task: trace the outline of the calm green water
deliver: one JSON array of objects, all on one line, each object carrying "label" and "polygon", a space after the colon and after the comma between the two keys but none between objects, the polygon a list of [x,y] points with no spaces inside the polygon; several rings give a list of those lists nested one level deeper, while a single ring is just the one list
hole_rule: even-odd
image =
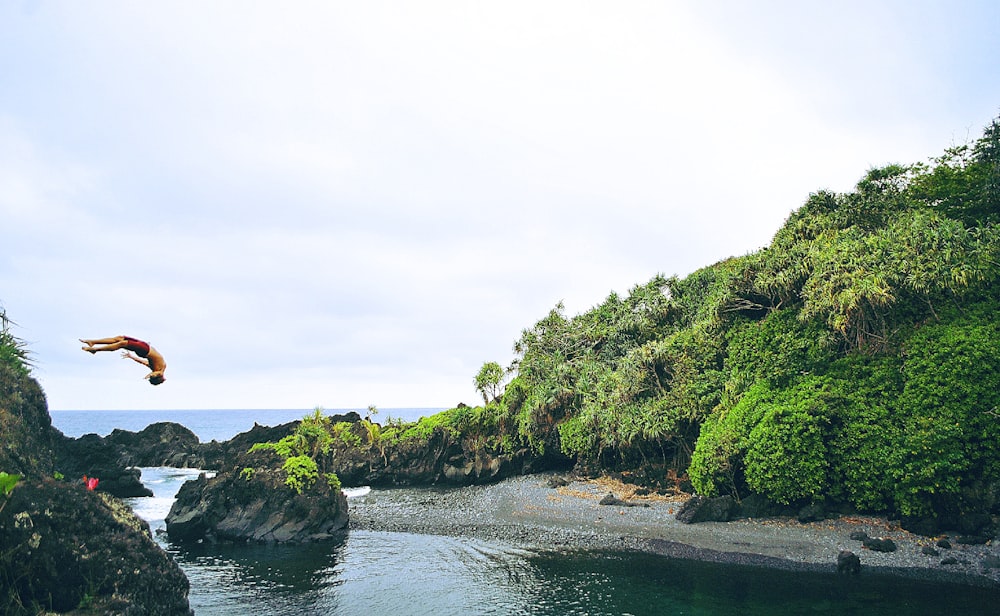
[{"label": "calm green water", "polygon": [[852,614],[877,615],[924,614],[997,614],[997,592],[871,576],[852,579],[673,560],[643,554],[596,552],[531,552],[482,541],[434,536],[353,531],[340,542],[318,546],[294,547],[254,546],[204,547],[174,551],[192,582],[191,602],[196,614],[318,615],[323,614],[420,614],[659,615],[663,614],[718,615]]}]

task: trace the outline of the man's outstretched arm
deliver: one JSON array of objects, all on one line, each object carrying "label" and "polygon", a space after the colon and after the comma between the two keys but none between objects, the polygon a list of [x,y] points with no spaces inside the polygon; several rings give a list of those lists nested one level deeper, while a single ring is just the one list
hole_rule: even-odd
[{"label": "man's outstretched arm", "polygon": [[147,367],[151,367],[147,359],[145,359],[133,354],[129,351],[124,351],[121,356],[124,358],[130,359]]}]

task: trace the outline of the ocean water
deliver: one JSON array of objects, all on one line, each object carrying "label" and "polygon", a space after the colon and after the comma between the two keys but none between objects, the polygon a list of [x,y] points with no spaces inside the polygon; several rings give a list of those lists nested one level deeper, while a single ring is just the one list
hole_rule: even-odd
[{"label": "ocean water", "polygon": [[[137,432],[151,424],[166,421],[178,423],[193,431],[202,442],[225,441],[238,434],[252,429],[255,423],[270,426],[274,426],[300,419],[312,413],[312,409],[228,410],[167,410],[111,411],[75,410],[50,411],[54,426],[67,436],[76,437],[91,433],[106,436],[116,428]],[[390,408],[379,409],[373,420],[383,423],[389,418],[411,421],[439,412],[444,408]],[[367,409],[324,409],[325,414],[332,415],[356,411],[364,418]]]},{"label": "ocean water", "polygon": [[[401,533],[351,531],[332,542],[294,546],[256,545],[171,544],[164,532],[164,519],[180,486],[200,473],[193,469],[143,468],[142,482],[154,492],[153,497],[128,499],[137,514],[149,522],[158,543],[175,558],[191,582],[190,603],[197,616],[232,615],[276,616],[381,614],[402,615],[532,614],[543,615],[792,615],[882,615],[997,614],[1000,591],[868,575],[853,578],[696,562],[624,552],[531,549],[475,539]],[[228,411],[215,416],[233,418],[233,426],[193,429],[222,439],[244,430],[246,417]],[[107,420],[93,414],[84,432],[108,433]],[[273,411],[273,417],[300,418],[305,411]],[[54,423],[67,434],[67,418],[55,412]],[[370,491],[368,487],[348,491],[349,501]],[[143,421],[163,421],[168,412],[148,415]],[[142,429],[131,424],[117,427]]]}]

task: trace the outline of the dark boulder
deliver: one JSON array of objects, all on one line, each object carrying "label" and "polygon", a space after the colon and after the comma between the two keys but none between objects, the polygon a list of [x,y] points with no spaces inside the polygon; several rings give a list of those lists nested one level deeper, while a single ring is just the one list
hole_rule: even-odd
[{"label": "dark boulder", "polygon": [[963,535],[956,538],[956,542],[963,545],[983,545],[987,543],[991,540],[991,537],[984,535]]},{"label": "dark boulder", "polygon": [[153,541],[147,524],[133,514],[129,507],[109,494],[88,491],[80,485],[50,479],[24,481],[17,485],[0,513],[0,554],[4,555],[0,568],[10,585],[0,597],[0,611],[4,614],[32,614],[23,606],[36,606],[53,612],[65,612],[84,606],[93,611],[86,613],[189,615],[188,581],[175,562]]},{"label": "dark boulder", "polygon": [[866,532],[860,530],[856,530],[851,532],[849,536],[851,540],[860,541],[864,541],[870,538],[869,537]]},{"label": "dark boulder", "polygon": [[107,441],[120,447],[122,454],[119,461],[126,466],[150,467],[167,466],[182,468],[196,466],[200,461],[199,449],[200,442],[197,436],[189,429],[179,424],[171,422],[158,422],[150,425],[138,432],[116,429],[106,437]]},{"label": "dark boulder", "polygon": [[683,504],[675,516],[677,521],[688,524],[704,522],[727,522],[737,518],[739,513],[739,505],[732,496],[723,496],[710,498],[699,495],[695,495]]},{"label": "dark boulder", "polygon": [[599,502],[600,505],[611,506],[634,507],[649,507],[649,503],[640,503],[628,501],[615,497],[614,494],[610,492],[602,498]]},{"label": "dark boulder", "polygon": [[75,439],[60,435],[56,468],[68,479],[77,480],[85,476],[99,478],[98,490],[107,492],[121,498],[129,497],[152,496],[152,492],[143,486],[140,479],[141,473],[138,469],[127,465],[122,461],[124,452],[120,445],[94,434],[88,434]]},{"label": "dark boulder", "polygon": [[863,540],[863,544],[864,548],[874,551],[881,552],[896,552],[897,546],[892,539],[884,538],[875,538],[869,537]]},{"label": "dark boulder", "polygon": [[321,480],[299,493],[285,484],[284,473],[280,471],[259,470],[249,475],[230,470],[210,479],[204,473],[196,480],[185,483],[178,492],[176,500],[166,518],[166,528],[171,539],[177,541],[207,540],[298,543],[328,539],[346,527],[348,520],[346,495]]},{"label": "dark boulder", "polygon": [[856,575],[860,573],[861,567],[860,558],[850,550],[843,550],[839,552],[837,559],[837,570],[839,574],[845,574]]},{"label": "dark boulder", "polygon": [[570,484],[570,480],[564,476],[560,475],[556,475],[551,477],[547,481],[547,487],[555,489],[567,486]]},{"label": "dark boulder", "polygon": [[799,510],[797,518],[800,523],[808,523],[822,520],[826,518],[826,510],[820,503],[812,503]]},{"label": "dark boulder", "polygon": [[921,535],[927,537],[932,537],[938,535],[941,530],[940,521],[934,517],[905,517],[900,520],[901,528],[915,534]]},{"label": "dark boulder", "polygon": [[995,534],[995,524],[993,518],[990,514],[983,512],[969,512],[961,515],[957,518],[956,530],[962,535],[977,536],[991,536]]},{"label": "dark boulder", "polygon": [[740,501],[740,517],[753,518],[764,518],[777,516],[782,514],[784,509],[781,505],[776,503],[757,493],[751,493]]}]

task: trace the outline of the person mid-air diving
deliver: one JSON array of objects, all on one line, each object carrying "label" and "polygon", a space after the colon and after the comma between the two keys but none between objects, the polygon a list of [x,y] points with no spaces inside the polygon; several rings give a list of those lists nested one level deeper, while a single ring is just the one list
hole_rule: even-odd
[{"label": "person mid-air diving", "polygon": [[166,364],[162,355],[146,342],[124,335],[107,338],[97,339],[79,339],[86,345],[81,349],[95,355],[98,352],[125,349],[122,356],[148,367],[152,371],[144,377],[153,385],[159,385],[165,381],[164,372],[166,368]]}]

